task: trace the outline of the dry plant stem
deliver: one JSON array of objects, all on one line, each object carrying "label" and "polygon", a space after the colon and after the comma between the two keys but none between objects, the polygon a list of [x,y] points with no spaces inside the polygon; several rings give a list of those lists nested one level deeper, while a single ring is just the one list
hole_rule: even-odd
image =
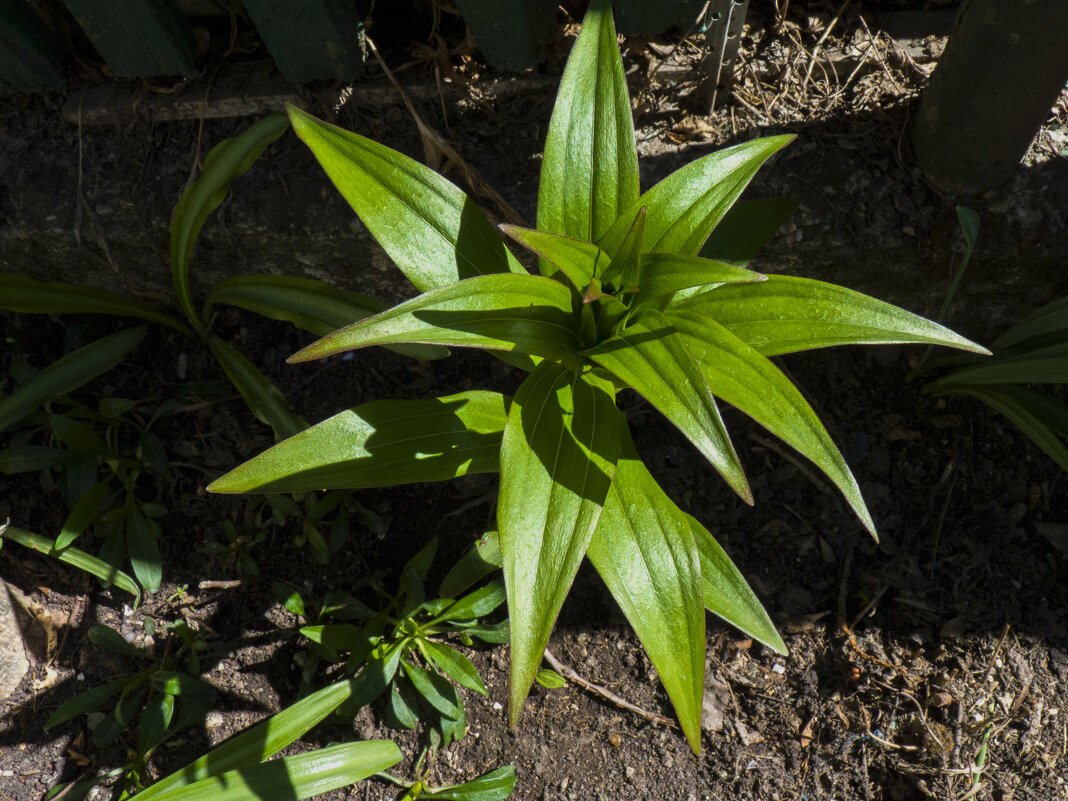
[{"label": "dry plant stem", "polygon": [[428,162],[432,161],[443,155],[447,161],[459,170],[470,187],[475,193],[493,201],[502,219],[517,225],[526,225],[520,214],[511,206],[490,186],[476,169],[467,164],[455,149],[442,137],[440,133],[425,123],[414,107],[408,95],[384,61],[371,38],[366,36],[365,40],[386,76],[397,91],[417,126],[424,144]]},{"label": "dry plant stem", "polygon": [[605,688],[583,678],[572,669],[559,661],[547,648],[544,652],[545,661],[558,673],[570,681],[592,693],[601,697],[622,708],[644,717],[652,723],[673,727],[677,727],[677,723],[672,719],[662,715],[645,710],[629,702]]},{"label": "dry plant stem", "polygon": [[879,51],[877,43],[867,24],[862,15],[859,19],[871,43],[871,47],[874,51],[876,59],[887,78],[900,95],[905,93],[893,77],[882,55]]},{"label": "dry plant stem", "polygon": [[814,46],[811,57],[802,86],[802,91],[806,91],[814,67],[817,62],[821,49],[822,45],[827,38],[836,26],[840,18],[852,1],[853,0],[844,0],[837,12]]}]

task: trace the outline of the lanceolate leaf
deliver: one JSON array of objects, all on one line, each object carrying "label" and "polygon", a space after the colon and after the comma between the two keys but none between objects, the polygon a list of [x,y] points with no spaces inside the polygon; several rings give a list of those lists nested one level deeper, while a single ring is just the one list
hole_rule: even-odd
[{"label": "lanceolate leaf", "polygon": [[[318,336],[324,336],[338,329],[386,309],[387,305],[379,300],[358,293],[342,290],[318,280],[294,276],[272,275],[245,275],[227,279],[214,285],[209,293],[205,309],[209,311],[213,305],[228,304],[274,319],[287,321]],[[405,355],[426,360],[440,358],[449,355],[447,350],[430,346],[399,346],[394,349]]]},{"label": "lanceolate leaf", "polygon": [[129,509],[125,519],[126,531],[126,540],[134,575],[148,593],[153,593],[158,590],[162,577],[162,562],[157,541],[157,524],[145,518],[136,504]]},{"label": "lanceolate leaf", "polygon": [[749,270],[695,256],[655,252],[642,254],[638,284],[639,291],[634,302],[640,304],[655,298],[695,287],[711,284],[760,282],[767,280],[766,276]]},{"label": "lanceolate leaf", "polygon": [[1068,295],[1039,308],[1023,321],[1009,330],[994,342],[994,347],[999,350],[1003,350],[1017,344],[1022,343],[1033,337],[1046,336],[1068,336]]},{"label": "lanceolate leaf", "polygon": [[689,349],[699,365],[713,395],[738,408],[814,462],[839,488],[868,530],[875,536],[875,527],[851,471],[816,414],[795,386],[772,362],[709,317],[695,312],[668,312],[667,317],[683,336]]},{"label": "lanceolate leaf", "polygon": [[354,783],[392,766],[404,758],[396,743],[386,740],[373,740],[335,745],[262,763],[258,765],[225,772],[196,782],[182,782],[171,790],[151,796],[162,801],[300,801]]},{"label": "lanceolate leaf", "polygon": [[573,361],[580,344],[572,311],[571,293],[564,284],[539,276],[502,274],[476,277],[430,291],[379,314],[344,328],[307,347],[290,357],[290,363],[321,358],[342,352],[373,345],[419,343],[513,351],[563,361]]},{"label": "lanceolate leaf", "polygon": [[928,385],[931,391],[937,392],[945,387],[975,384],[979,385],[1041,383],[1059,384],[1068,383],[1068,341],[1052,345],[1018,352],[1000,353],[990,359],[980,361],[972,366],[962,367]]},{"label": "lanceolate leaf", "polygon": [[324,170],[382,247],[415,286],[423,292],[478,275],[504,272],[525,273],[476,203],[455,185],[425,166],[385,146],[323,122],[290,105],[289,114],[295,133],[308,145]]},{"label": "lanceolate leaf", "polygon": [[516,783],[515,771],[513,765],[507,765],[463,784],[438,787],[420,794],[419,798],[440,801],[503,801],[511,795]]},{"label": "lanceolate leaf", "polygon": [[638,171],[630,104],[609,2],[605,0],[595,0],[590,6],[565,68],[546,139],[539,185],[537,228],[541,230],[570,236],[592,242],[597,241],[638,197]]},{"label": "lanceolate leaf", "polygon": [[[386,685],[381,680],[381,672],[373,670],[371,663],[355,678],[338,682],[310,695],[224,743],[205,755],[139,793],[143,801],[170,797],[164,793],[187,787],[194,782],[257,765],[291,744],[347,701],[369,694],[372,701]],[[399,650],[394,650],[391,659],[394,672]],[[369,686],[373,694],[367,692]]]},{"label": "lanceolate leaf", "polygon": [[61,550],[56,549],[53,541],[34,533],[11,526],[0,525],[0,535],[3,540],[10,540],[37,551],[53,556],[62,562],[69,564],[93,575],[107,583],[112,583],[117,587],[135,596],[135,607],[139,605],[141,598],[140,589],[137,584],[129,575],[98,558],[73,547],[68,547]]},{"label": "lanceolate leaf", "polygon": [[[791,141],[795,137],[788,135],[760,139],[718,151],[691,163],[673,173],[642,195],[633,205],[646,207],[647,212],[643,247],[644,251],[659,251],[696,255],[712,231],[748,184],[759,167],[772,155]],[[598,243],[610,256],[614,256],[624,239],[633,217],[631,212],[621,210],[621,216]]]},{"label": "lanceolate leaf", "polygon": [[374,401],[346,410],[280,443],[213,482],[208,489],[214,492],[299,492],[308,490],[362,488],[423,481],[440,481],[467,474],[497,472],[501,437],[507,417],[509,398],[498,393],[472,391],[435,399]]},{"label": "lanceolate leaf", "polygon": [[778,230],[796,208],[799,202],[797,197],[782,197],[749,201],[742,201],[735,203],[712,231],[699,253],[703,257],[739,267],[746,267],[764,245]]},{"label": "lanceolate leaf", "polygon": [[191,337],[193,332],[180,321],[143,302],[104,291],[56,282],[44,283],[28,277],[0,273],[0,308],[22,313],[51,314],[81,313],[133,317],[163,324]]},{"label": "lanceolate leaf", "polygon": [[739,496],[749,504],[753,504],[753,497],[737,455],[730,441],[715,403],[699,367],[679,334],[664,316],[654,310],[649,310],[625,329],[585,354],[640,394],[671,421],[704,455]]},{"label": "lanceolate leaf", "polygon": [[701,714],[704,687],[705,641],[703,583],[699,558],[686,516],[670,501],[635,455],[620,458],[609,494],[587,554],[638,635],[671,698],[683,730],[693,751],[700,752]]},{"label": "lanceolate leaf", "polygon": [[851,344],[926,343],[944,345],[980,353],[990,353],[986,349],[937,324],[892,305],[842,287],[810,279],[770,274],[766,282],[743,285],[724,285],[680,302],[679,308],[696,310],[717,321],[765,356],[770,356],[829,346]]},{"label": "lanceolate leaf", "polygon": [[42,403],[52,397],[73,391],[114,366],[133,350],[144,337],[146,329],[138,327],[107,336],[79,348],[49,365],[33,378],[11,394],[0,400],[0,432],[31,413]]},{"label": "lanceolate leaf", "polygon": [[699,555],[704,582],[704,602],[707,609],[738,629],[780,654],[787,655],[787,649],[763,607],[735,565],[707,530],[695,519],[687,515]]},{"label": "lanceolate leaf", "polygon": [[609,266],[610,258],[595,245],[588,241],[567,236],[510,225],[501,224],[501,230],[522,245],[540,256],[565,275],[577,292],[583,292],[595,277],[601,276]]},{"label": "lanceolate leaf", "polygon": [[274,430],[277,440],[289,437],[306,428],[307,423],[289,411],[284,395],[266,376],[245,357],[226,342],[211,334],[207,341],[216,359],[255,416]]},{"label": "lanceolate leaf", "polygon": [[277,113],[257,122],[237,137],[224,140],[213,149],[205,160],[203,174],[185,190],[175,207],[171,223],[170,257],[172,277],[181,307],[198,332],[206,333],[205,324],[196,313],[189,284],[189,267],[195,243],[206,218],[224,201],[232,180],[245,174],[266,147],[284,133],[288,126],[287,118]]},{"label": "lanceolate leaf", "polygon": [[477,670],[468,658],[450,646],[427,640],[421,641],[421,647],[442,673],[446,674],[458,683],[483,695],[487,695],[487,689],[478,674]]},{"label": "lanceolate leaf", "polygon": [[498,522],[511,625],[511,720],[514,726],[539,665],[551,631],[594,530],[609,488],[619,446],[614,426],[618,414],[613,399],[601,382],[594,384],[561,366],[543,362],[527,377],[513,400],[502,442]]}]

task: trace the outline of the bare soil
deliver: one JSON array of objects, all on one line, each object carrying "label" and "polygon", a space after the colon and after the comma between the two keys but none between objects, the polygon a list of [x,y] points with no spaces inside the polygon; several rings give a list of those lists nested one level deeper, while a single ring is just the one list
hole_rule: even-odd
[{"label": "bare soil", "polygon": [[[713,532],[747,577],[783,634],[791,655],[780,658],[709,616],[706,728],[701,754],[692,754],[680,733],[579,688],[534,689],[518,728],[506,726],[508,648],[468,650],[490,690],[488,697],[464,693],[470,732],[429,764],[433,783],[458,783],[510,762],[517,768],[516,799],[706,799],[888,801],[934,798],[1047,801],[1068,796],[1068,488],[1064,475],[1011,425],[977,402],[934,400],[904,380],[919,348],[828,350],[779,360],[830,428],[860,482],[881,535],[876,545],[826,481],[741,414],[724,411],[757,498],[755,509],[738,502],[684,438],[635,396],[620,396],[641,453],[666,491]],[[137,669],[89,645],[84,633],[94,622],[112,625],[133,641],[145,643],[144,619],[187,619],[210,643],[203,676],[220,691],[215,712],[162,747],[153,768],[160,777],[294,700],[300,677],[298,621],[276,602],[270,583],[281,578],[315,599],[335,588],[361,593],[369,575],[394,584],[400,566],[433,535],[443,548],[429,586],[494,520],[495,477],[360,492],[355,499],[386,521],[385,535],[360,526],[329,566],[315,564],[291,527],[275,529],[251,551],[263,576],[250,578],[205,551],[206,542],[222,542],[224,519],[252,534],[248,500],[207,495],[204,473],[178,466],[149,489],[164,506],[165,587],[134,611],[122,594],[11,543],[0,552],[0,575],[24,594],[45,624],[30,674],[1,708],[0,799],[38,799],[54,784],[104,772],[125,762],[127,745],[92,750],[83,718],[45,733],[47,715],[78,692]],[[932,302],[946,286],[953,202],[926,188],[898,157],[903,125],[929,70],[915,46],[876,31],[851,82],[818,64],[806,87],[801,85],[814,46],[835,11],[816,3],[777,28],[770,7],[758,7],[743,47],[747,63],[728,109],[706,118],[686,109],[684,72],[667,69],[696,57],[689,39],[662,37],[627,42],[646,186],[668,167],[747,133],[820,122],[813,160],[838,147],[883,176],[879,184],[828,193],[820,169],[789,163],[815,188],[797,223],[777,239],[853,224],[883,231],[890,242],[906,235],[932,267]],[[234,311],[220,319],[218,330],[273,378],[299,413],[314,422],[353,404],[381,397],[424,397],[475,388],[514,391],[520,375],[485,354],[462,354],[422,365],[382,350],[311,366],[285,367],[283,359],[310,339],[293,329]],[[464,157],[528,217],[551,96],[496,102],[478,95],[478,63],[452,59],[474,85],[467,105],[443,118],[433,102],[418,107],[427,120],[463,146]],[[556,657],[583,677],[647,711],[671,716],[670,705],[640,645],[593,570],[580,572],[549,646]],[[272,439],[237,398],[209,403],[163,422],[160,432],[171,459],[222,472],[264,449]],[[163,397],[175,390],[179,362],[193,378],[221,379],[209,356],[172,332],[154,328],[131,358],[78,396]],[[123,322],[3,315],[3,333],[39,367]],[[0,520],[54,535],[66,513],[57,489],[45,492],[34,477],[3,477]],[[349,725],[323,724],[295,749],[352,738],[395,737],[408,757],[396,772],[412,776],[423,735],[389,730],[373,706]],[[1064,98],[1027,158],[1038,182],[1063,174],[1067,103]],[[1066,291],[1062,257],[1000,311],[1005,318]],[[845,56],[868,41],[858,16],[847,15],[823,46]],[[370,780],[328,798],[394,799],[396,788]],[[402,113],[349,121],[353,128],[390,130],[410,123]],[[772,77],[759,78],[763,63],[795,66],[773,106]],[[1000,319],[954,317],[968,336],[989,337]],[[1043,217],[1037,200],[1029,226],[1061,232],[1066,221]],[[223,244],[234,201],[205,231]],[[1041,194],[1030,182],[989,197],[988,204],[1007,203],[1014,193]],[[192,144],[196,125],[165,129]],[[860,202],[866,190],[879,192],[884,206]],[[258,254],[246,251],[235,262],[254,263]],[[0,357],[6,374],[13,348]],[[929,40],[933,59],[942,40]]]}]

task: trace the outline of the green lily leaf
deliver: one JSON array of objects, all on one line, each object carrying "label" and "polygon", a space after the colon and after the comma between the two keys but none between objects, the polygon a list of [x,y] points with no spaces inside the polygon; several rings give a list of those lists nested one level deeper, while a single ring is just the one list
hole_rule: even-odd
[{"label": "green lily leaf", "polygon": [[1068,342],[1060,342],[1046,347],[1028,348],[1019,352],[999,353],[990,359],[981,361],[972,366],[962,367],[945,376],[930,383],[928,387],[931,392],[938,393],[950,386],[957,388],[972,384],[986,385],[1005,384],[1039,384],[1043,383],[1058,384],[1068,383]]},{"label": "green lily leaf", "polygon": [[648,310],[621,332],[585,354],[640,394],[671,421],[700,451],[740,497],[751,505],[753,497],[742,468],[701,370],[682,337],[662,314],[654,310]]},{"label": "green lily leaf", "polygon": [[765,282],[741,285],[727,284],[684,300],[676,308],[695,310],[715,320],[766,357],[834,345],[860,344],[931,343],[987,354],[985,348],[937,324],[892,305],[842,287],[810,279],[770,274]]},{"label": "green lily leaf", "polygon": [[974,397],[982,401],[1009,419],[1042,450],[1060,466],[1062,470],[1068,472],[1068,448],[1062,440],[1068,438],[1068,405],[1042,393],[1020,386],[1005,384],[992,386],[976,385],[958,385],[948,383],[935,390],[925,386],[924,391],[937,395],[951,394]]},{"label": "green lily leaf", "polygon": [[57,549],[53,541],[40,535],[11,526],[0,525],[0,541],[11,540],[23,546],[54,557],[60,561],[69,564],[95,576],[106,584],[112,584],[135,597],[134,607],[139,606],[142,593],[136,582],[127,574],[99,558],[72,547]]},{"label": "green lily leaf", "polygon": [[204,322],[197,314],[189,284],[189,267],[196,240],[206,219],[224,200],[233,180],[244,175],[269,144],[281,136],[289,125],[284,115],[275,114],[265,118],[251,126],[239,136],[225,140],[214,147],[205,160],[203,174],[184,191],[173,212],[171,224],[170,257],[172,277],[181,308],[198,333],[206,336],[207,332]]},{"label": "green lily leaf", "polygon": [[100,456],[106,456],[110,453],[108,447],[102,438],[97,434],[86,424],[64,415],[56,414],[50,414],[48,418],[50,427],[57,440],[72,451],[85,455]]},{"label": "green lily leaf", "polygon": [[98,516],[100,508],[110,489],[111,476],[95,484],[91,490],[79,498],[63,525],[55,544],[56,550],[62,550],[70,546]]},{"label": "green lily leaf", "polygon": [[639,290],[634,301],[635,305],[640,305],[658,297],[674,294],[679,291],[713,284],[758,282],[767,280],[766,276],[749,270],[699,257],[668,253],[646,253],[640,257]]},{"label": "green lily leaf", "polygon": [[503,801],[509,797],[513,791],[516,783],[515,771],[513,765],[507,765],[463,784],[438,787],[431,790],[424,790],[418,795],[419,799],[435,799],[439,801]]},{"label": "green lily leaf", "polygon": [[596,242],[638,197],[638,168],[630,103],[609,1],[595,0],[590,5],[564,71],[545,142],[539,186],[537,226],[539,230]]},{"label": "green lily leaf", "polygon": [[[496,609],[507,600],[506,592],[503,579],[499,577],[484,586],[472,592],[453,603],[445,607],[433,622],[470,620],[486,616]],[[492,569],[499,569],[498,565]]]},{"label": "green lily leaf", "polygon": [[71,392],[114,367],[140,343],[146,332],[146,328],[138,327],[107,336],[75,350],[49,365],[15,391],[0,400],[0,432],[32,413],[45,401],[53,397]]},{"label": "green lily leaf", "polygon": [[97,710],[112,697],[120,692],[127,686],[128,680],[122,679],[103,684],[77,696],[61,705],[49,718],[44,727],[46,731],[77,717]]},{"label": "green lily leaf", "polygon": [[[395,743],[383,739],[336,745],[268,761],[254,766],[228,771],[195,782],[181,781],[170,790],[150,796],[164,801],[300,801],[362,780],[401,761],[404,756]],[[139,795],[154,789],[155,785]]]},{"label": "green lily leaf", "polygon": [[[140,793],[142,801],[172,797],[164,794],[172,790],[182,791],[195,782],[258,765],[295,741],[345,703],[355,700],[362,701],[361,706],[378,696],[387,685],[395,670],[399,649],[394,649],[389,658],[392,663],[392,671],[387,667],[384,675],[381,662],[369,664],[357,677],[331,685],[304,698],[296,703],[236,736],[181,769],[159,781]],[[187,801],[183,794],[182,801]]]},{"label": "green lily leaf", "polygon": [[994,342],[994,348],[1000,352],[1036,337],[1056,337],[1068,334],[1068,295],[1039,308],[1025,319],[1005,333]]},{"label": "green lily leaf", "polygon": [[704,602],[707,609],[731,625],[780,654],[785,655],[789,652],[763,607],[735,565],[707,530],[695,519],[687,515],[694,540],[700,556],[701,569],[704,581]]},{"label": "green lily leaf", "polygon": [[795,210],[799,202],[795,196],[736,202],[712,231],[699,253],[702,257],[739,267],[746,267]]},{"label": "green lily leaf", "polygon": [[814,411],[790,380],[769,360],[711,318],[692,311],[668,312],[667,317],[681,334],[698,364],[713,395],[738,408],[815,463],[836,485],[872,535],[877,537],[875,527],[856,481],[843,457]]},{"label": "green lily leaf", "polygon": [[297,492],[309,490],[375,487],[419,481],[439,481],[476,473],[497,472],[501,439],[511,399],[496,392],[472,391],[435,399],[387,401],[374,401],[346,410],[280,443],[213,482],[208,491],[227,493],[256,492]]},{"label": "green lily leaf", "polygon": [[[446,598],[454,598],[500,567],[499,550],[499,541],[495,530],[483,535],[446,574],[439,587],[439,596]],[[485,553],[488,548],[495,548],[498,557],[495,561],[489,558],[490,554]]]},{"label": "green lily leaf", "polygon": [[793,139],[793,134],[759,139],[717,151],[682,167],[646,192],[625,211],[597,243],[613,258],[625,239],[637,207],[645,206],[647,210],[643,250],[697,255],[711,232],[722,219],[763,163]]},{"label": "green lily leaf", "polygon": [[57,282],[41,282],[31,278],[4,273],[0,273],[0,309],[24,313],[47,314],[100,314],[116,317],[133,317],[166,325],[192,338],[193,333],[184,323],[158,310],[149,304],[108,292]]},{"label": "green lily leaf", "polygon": [[175,696],[165,694],[156,697],[150,698],[143,712],[138,730],[138,754],[146,755],[153,751],[162,741],[166,735],[174,714]]},{"label": "green lily leaf", "polygon": [[476,669],[467,657],[452,647],[429,640],[421,640],[420,647],[425,654],[443,674],[447,675],[459,684],[486,696],[488,692]]},{"label": "green lily leaf", "polygon": [[402,659],[399,664],[413,686],[428,702],[433,707],[445,717],[455,719],[462,713],[455,692],[446,679],[438,674],[420,667]]},{"label": "green lily leaf", "polygon": [[590,242],[572,237],[507,224],[503,224],[498,227],[511,238],[541,257],[566,276],[576,291],[583,292],[595,278],[602,275],[608,268],[610,258],[595,245]]},{"label": "green lily leaf", "polygon": [[274,430],[277,440],[290,437],[306,428],[307,424],[300,418],[289,411],[284,395],[263,373],[244,356],[223,340],[213,335],[208,338],[209,346],[216,359],[255,416]]},{"label": "green lily leaf", "polygon": [[509,272],[526,274],[524,269],[506,247],[483,212],[463,191],[430,169],[397,152],[365,138],[323,122],[290,105],[288,110],[295,132],[307,144],[327,174],[389,256],[422,293],[478,275]]},{"label": "green lily leaf", "polygon": [[116,654],[142,659],[146,658],[147,654],[129,642],[117,631],[109,626],[97,624],[90,627],[87,633],[88,640],[98,647]]},{"label": "green lily leaf", "polygon": [[135,504],[129,510],[125,520],[126,540],[134,575],[148,593],[158,592],[162,577],[162,561],[158,545],[159,527],[155,522],[147,519]]},{"label": "green lily leaf", "polygon": [[353,324],[319,340],[290,357],[290,363],[312,360],[359,348],[383,344],[418,343],[514,351],[561,361],[574,361],[581,344],[575,331],[571,294],[565,285],[541,276],[500,274],[475,277],[431,291],[374,316]]},{"label": "green lily leaf", "polygon": [[[388,307],[383,302],[362,294],[342,290],[318,280],[294,276],[272,275],[247,275],[226,279],[214,285],[208,295],[205,305],[205,319],[209,316],[212,305],[228,304],[273,319],[285,321],[319,336],[324,336],[338,329],[382,311]],[[390,348],[402,354],[424,360],[443,358],[449,354],[446,349],[429,346],[397,346]]]},{"label": "green lily leaf", "polygon": [[663,682],[693,752],[700,753],[701,720],[705,662],[705,627],[702,573],[698,555],[687,518],[663,492],[634,453],[630,452],[618,461],[612,486],[587,554],[637,634]]},{"label": "green lily leaf", "polygon": [[502,442],[498,523],[511,625],[511,682],[510,717],[513,725],[517,722],[557,616],[595,528],[610,485],[619,446],[613,421],[621,414],[615,408],[611,389],[557,365],[543,361],[524,381],[513,400]]},{"label": "green lily leaf", "polygon": [[0,474],[9,475],[26,472],[33,472],[60,467],[70,458],[70,453],[67,449],[48,446],[24,445],[20,446],[10,446],[0,451]]},{"label": "green lily leaf", "polygon": [[644,238],[646,215],[646,210],[644,206],[640,206],[636,211],[634,220],[628,232],[619,248],[609,269],[604,276],[604,281],[618,291],[625,290],[629,291],[638,285],[640,280],[640,267]]}]

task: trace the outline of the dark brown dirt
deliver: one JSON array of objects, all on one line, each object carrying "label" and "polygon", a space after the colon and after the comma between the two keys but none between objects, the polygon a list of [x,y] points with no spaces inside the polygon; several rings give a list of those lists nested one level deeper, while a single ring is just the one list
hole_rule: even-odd
[{"label": "dark brown dirt", "polygon": [[[572,686],[557,690],[534,689],[518,729],[507,728],[507,648],[469,651],[490,691],[487,698],[465,693],[470,733],[430,765],[433,782],[459,782],[509,762],[517,767],[516,799],[693,799],[892,801],[963,798],[980,778],[976,799],[1048,801],[1068,794],[1068,494],[1065,476],[1010,425],[978,403],[934,401],[903,380],[920,349],[862,349],[823,351],[780,360],[828,425],[853,467],[880,529],[876,545],[828,484],[738,413],[726,417],[758,498],[754,510],[740,504],[681,436],[634,396],[621,396],[641,452],[665,490],[718,537],[764,602],[791,650],[783,659],[709,618],[707,684],[710,714],[701,755],[691,753],[681,735]],[[45,733],[42,723],[62,701],[136,666],[106,657],[84,638],[91,623],[106,622],[132,638],[144,638],[143,619],[189,619],[205,636],[204,678],[220,690],[215,712],[161,749],[155,768],[161,776],[294,699],[299,680],[297,621],[275,601],[270,581],[283,578],[314,599],[335,588],[357,591],[370,574],[395,583],[398,568],[434,534],[442,539],[437,574],[493,522],[495,478],[477,476],[442,484],[360,492],[355,499],[386,521],[384,537],[361,526],[329,566],[316,565],[291,527],[275,529],[251,551],[264,576],[247,578],[203,550],[207,542],[222,542],[224,518],[252,533],[246,500],[206,495],[204,474],[180,466],[151,490],[170,511],[164,520],[165,587],[140,608],[57,563],[8,544],[0,553],[0,574],[50,614],[58,637],[4,708],[0,732],[0,799],[35,800],[56,783],[106,771],[126,761],[124,746],[95,752],[87,743],[84,718]],[[779,173],[801,171],[817,188],[789,236],[853,221],[869,227],[874,214],[890,245],[897,248],[901,225],[913,228],[914,256],[939,274],[926,293],[937,301],[954,232],[945,212],[952,207],[896,163],[896,142],[907,115],[907,94],[896,109],[857,117],[787,97],[798,118],[806,109],[822,122],[813,159],[860,135],[870,146],[853,154],[866,165],[883,162],[881,183],[827,194],[819,167],[805,173],[800,157]],[[286,367],[281,361],[307,339],[291,329],[240,313],[221,320],[218,330],[271,375],[300,413],[313,422],[352,404],[380,397],[422,397],[473,388],[513,391],[518,375],[484,354],[462,354],[423,366],[382,350],[314,366]],[[670,715],[670,706],[643,651],[594,571],[582,569],[549,647],[578,674],[649,711]],[[450,120],[468,158],[526,214],[548,105],[532,110],[515,101],[482,116],[478,102]],[[172,459],[221,472],[265,448],[271,436],[237,401],[228,399],[164,421],[159,432]],[[763,123],[742,108],[704,121],[680,108],[667,85],[655,84],[639,101],[637,124],[649,174],[684,160],[693,141],[720,142]],[[175,391],[180,358],[196,379],[220,379],[209,355],[171,333],[153,329],[131,359],[80,396],[161,397]],[[123,323],[6,316],[3,330],[38,366]],[[58,494],[19,476],[3,478],[0,515],[23,527],[54,535],[66,514]],[[323,725],[304,745],[363,737],[396,737],[409,758],[396,771],[411,776],[421,736],[387,730],[374,710],[364,710],[351,726]],[[1028,284],[1029,299],[1049,300],[1064,289],[1064,269],[1051,269]],[[330,798],[393,799],[397,790],[372,780]],[[960,312],[956,318],[967,335],[988,336],[998,325]],[[205,231],[225,251],[225,220],[242,213],[239,200]],[[386,134],[408,121],[383,114],[365,126]],[[888,104],[883,85],[870,83],[861,98]],[[529,159],[504,150],[502,130],[513,136]],[[195,124],[167,128],[167,136],[195,137]],[[1033,168],[1057,176],[1064,166],[1054,158]],[[863,207],[857,198],[870,189],[886,201]],[[1002,316],[1019,313],[1020,296],[1012,296]],[[232,261],[254,264],[258,254],[242,251]],[[420,112],[444,128],[430,104]],[[201,588],[202,580],[237,584]]]}]

